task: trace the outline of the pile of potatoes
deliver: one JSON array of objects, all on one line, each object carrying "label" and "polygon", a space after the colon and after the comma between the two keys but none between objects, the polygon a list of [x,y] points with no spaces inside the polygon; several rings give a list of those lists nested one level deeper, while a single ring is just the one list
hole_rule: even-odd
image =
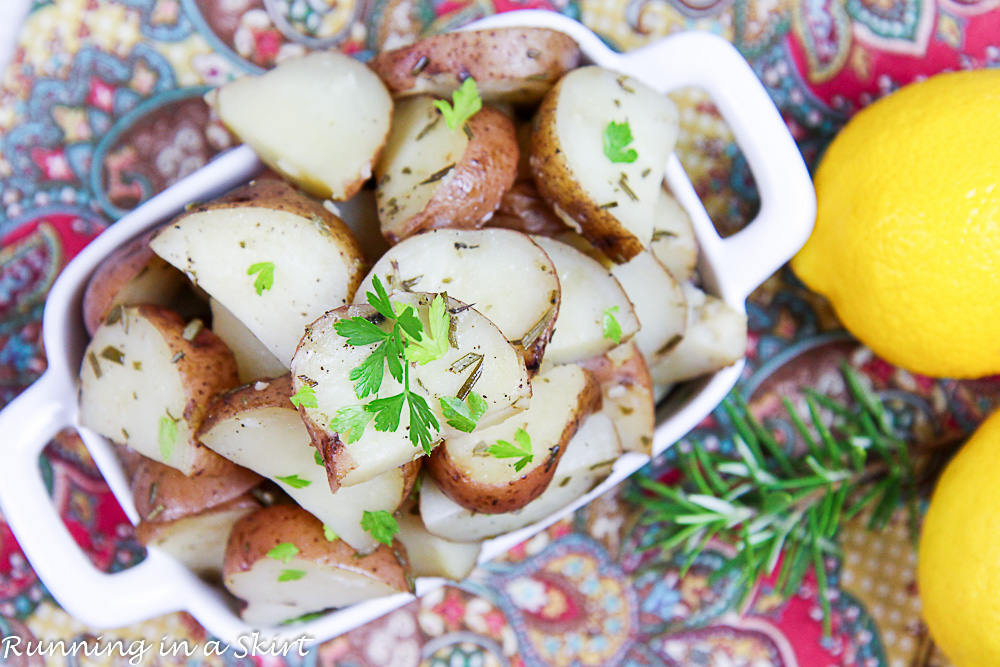
[{"label": "pile of potatoes", "polygon": [[[182,215],[119,249],[92,276],[84,298],[84,319],[91,338],[80,373],[81,423],[118,444],[141,519],[136,533],[145,544],[163,548],[240,599],[246,622],[266,626],[412,588],[414,576],[464,577],[475,564],[480,541],[536,522],[593,488],[624,451],[649,452],[654,425],[654,396],[675,383],[723,368],[744,355],[746,318],[696,287],[697,247],[688,217],[663,186],[664,170],[678,131],[677,112],[668,98],[619,73],[579,65],[579,48],[568,36],[550,30],[513,28],[435,36],[361,63],[338,53],[319,52],[285,62],[262,76],[241,78],[210,93],[207,100],[226,126],[274,170],[210,203],[192,203]],[[438,422],[429,455],[409,439],[410,418],[405,409],[397,430],[366,429],[360,438],[345,438],[330,425],[340,409],[374,400],[357,398],[352,372],[376,345],[349,345],[335,327],[353,316],[389,326],[368,302],[376,280],[388,288],[393,303],[411,307],[427,329],[433,299],[444,300],[448,322],[448,348],[438,360],[408,366],[411,389],[426,399]],[[451,128],[435,100],[450,97],[470,76],[477,84],[483,108]],[[483,412],[471,433],[448,426],[439,399],[463,397],[472,389],[483,398]],[[520,431],[530,435],[531,460],[501,459],[487,451],[498,441],[516,442]],[[612,162],[602,138],[610,123],[627,124],[631,135],[617,149],[628,157]],[[366,522],[373,515],[394,516],[399,532],[387,539]],[[398,392],[401,385],[386,372],[378,397]]]}]

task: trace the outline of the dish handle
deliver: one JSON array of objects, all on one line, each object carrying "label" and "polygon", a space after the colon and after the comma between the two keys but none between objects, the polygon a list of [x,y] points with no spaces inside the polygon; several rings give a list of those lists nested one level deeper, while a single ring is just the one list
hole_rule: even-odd
[{"label": "dish handle", "polygon": [[667,169],[668,181],[682,205],[689,211],[698,211],[692,217],[707,266],[713,267],[720,294],[729,302],[744,302],[749,294],[785,264],[807,240],[815,223],[816,201],[810,175],[783,119],[750,65],[731,43],[711,33],[691,32],[672,36],[623,55],[612,67],[617,66],[663,92],[685,87],[699,88],[707,92],[733,133],[754,177],[761,201],[759,213],[744,229],[725,240],[718,235],[676,156],[672,157]]},{"label": "dish handle", "polygon": [[56,509],[46,488],[38,461],[42,450],[61,429],[74,427],[75,387],[49,370],[0,412],[0,431],[3,435],[4,463],[0,468],[0,507],[22,550],[53,597],[67,612],[86,624],[100,628],[120,627],[144,618],[179,610],[183,607],[171,569],[178,566],[167,557],[154,550],[138,565],[114,574],[105,573],[95,568],[68,531]]}]

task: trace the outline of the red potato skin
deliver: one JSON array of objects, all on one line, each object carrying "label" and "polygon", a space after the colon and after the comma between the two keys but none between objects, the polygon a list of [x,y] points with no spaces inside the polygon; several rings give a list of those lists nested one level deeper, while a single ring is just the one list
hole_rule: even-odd
[{"label": "red potato skin", "polygon": [[572,229],[559,218],[538,192],[533,179],[516,180],[511,189],[505,193],[495,214],[489,221],[487,226],[505,228],[531,235],[554,237]]},{"label": "red potato skin", "polygon": [[600,408],[602,399],[600,388],[592,374],[587,373],[588,381],[586,387],[580,394],[577,408],[571,421],[567,423],[558,442],[544,454],[540,452],[535,456],[545,456],[544,463],[535,466],[505,483],[486,483],[476,479],[450,456],[447,441],[434,449],[424,464],[426,470],[440,490],[453,501],[471,511],[483,514],[497,514],[511,512],[523,507],[543,493],[553,478],[559,460],[565,453],[569,442],[587,416]]},{"label": "red potato skin", "polygon": [[344,567],[383,581],[400,591],[412,591],[412,584],[407,575],[409,565],[404,547],[396,539],[391,546],[380,544],[373,552],[362,556],[339,538],[329,542],[325,536],[322,522],[296,505],[275,505],[257,510],[236,523],[228,541],[223,569],[223,580],[227,579],[232,575],[250,570],[257,561],[266,558],[269,551],[280,544],[292,542],[298,549],[298,558],[333,567]]},{"label": "red potato skin", "polygon": [[136,509],[142,521],[150,523],[164,523],[200,513],[222,505],[244,494],[263,481],[262,477],[247,469],[230,462],[228,469],[211,476],[187,477],[173,468],[144,457],[137,466],[131,482],[131,488]]},{"label": "red potato skin", "polygon": [[[438,189],[424,208],[417,214],[391,227],[382,226],[383,235],[390,244],[394,244],[419,231],[440,228],[474,229],[483,227],[499,206],[503,196],[516,180],[519,155],[514,125],[510,118],[494,108],[486,107],[467,121],[466,126],[473,137],[462,157],[455,166],[450,181]],[[384,219],[384,212],[380,209],[380,219]]]},{"label": "red potato skin", "polygon": [[214,506],[206,508],[200,511],[176,517],[172,519],[163,521],[154,521],[141,519],[135,528],[136,539],[144,546],[148,546],[173,530],[182,528],[184,521],[198,517],[206,516],[211,514],[227,512],[240,509],[253,510],[261,507],[260,502],[249,493],[245,493]]},{"label": "red potato skin", "polygon": [[544,28],[503,28],[491,30],[456,32],[428,37],[411,45],[377,54],[368,64],[395,96],[424,93],[431,93],[444,96],[458,87],[465,78],[471,77],[476,80],[484,100],[491,102],[534,103],[566,72],[578,66],[581,52],[573,39],[562,33]]}]

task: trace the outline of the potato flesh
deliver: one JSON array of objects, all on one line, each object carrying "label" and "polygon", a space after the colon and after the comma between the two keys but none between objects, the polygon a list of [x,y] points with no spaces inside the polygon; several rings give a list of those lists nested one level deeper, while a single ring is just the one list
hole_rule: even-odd
[{"label": "potato flesh", "polygon": [[155,546],[174,557],[199,576],[215,579],[221,575],[227,541],[232,528],[235,523],[255,509],[251,506],[219,511],[208,511],[200,514],[179,519],[164,528],[156,537],[144,546]]},{"label": "potato flesh", "polygon": [[631,339],[647,359],[652,359],[659,351],[677,344],[684,333],[687,317],[687,304],[681,286],[651,252],[645,251],[638,254],[628,261],[613,267],[610,273],[617,279],[633,306],[640,328]]},{"label": "potato flesh", "polygon": [[446,187],[455,174],[454,169],[448,170],[449,165],[453,166],[460,161],[468,146],[469,139],[465,132],[451,130],[434,104],[433,97],[419,96],[397,101],[391,132],[385,150],[375,168],[377,183],[376,194],[379,216],[383,229],[394,229],[423,210],[439,188]]},{"label": "potato flesh", "polygon": [[688,325],[685,335],[677,345],[665,355],[650,360],[649,367],[654,383],[658,385],[668,385],[717,371],[736,362],[745,355],[747,343],[747,317],[733,309],[721,299],[703,292],[693,285],[685,284],[684,291],[689,304]]},{"label": "potato flesh", "polygon": [[[556,128],[559,144],[568,166],[576,180],[597,206],[607,206],[606,210],[647,248],[653,236],[653,213],[661,186],[667,160],[676,143],[679,121],[677,109],[669,99],[629,77],[599,67],[584,67],[572,71],[563,78],[556,107]],[[628,123],[633,140],[627,147],[637,151],[634,162],[612,162],[605,153],[602,138],[610,122]]]},{"label": "potato flesh", "polygon": [[[454,465],[477,481],[493,485],[506,484],[525,476],[536,468],[547,465],[550,457],[558,452],[564,430],[569,423],[578,417],[580,394],[589,386],[586,371],[574,364],[554,367],[532,380],[533,395],[530,408],[498,424],[484,428],[477,428],[474,432],[446,438],[445,446]],[[531,436],[533,460],[519,471],[514,471],[517,458],[498,458],[486,452],[487,448],[500,440],[515,443],[517,429],[523,429]]]},{"label": "potato flesh", "polygon": [[465,509],[444,495],[431,480],[425,478],[420,491],[420,512],[426,528],[431,533],[445,539],[456,540],[475,540],[486,539],[524,527],[543,519],[585,494],[610,473],[614,462],[623,452],[613,424],[606,415],[596,413],[585,419],[567,447],[567,451],[558,464],[552,481],[542,495],[521,509],[503,514],[481,514]]},{"label": "potato flesh", "polygon": [[[455,373],[448,369],[469,354],[481,354],[484,372],[473,388],[489,406],[479,424],[494,423],[525,407],[532,389],[523,360],[494,324],[470,307],[454,315],[454,337],[459,347],[450,347],[441,359],[411,368],[411,390],[424,396],[442,428],[446,428],[439,401],[440,397],[456,395],[473,371],[473,365]],[[292,363],[293,382],[296,389],[306,383],[312,384],[317,400],[317,408],[305,408],[305,412],[315,425],[325,429],[341,408],[369,403],[374,397],[358,399],[349,376],[351,370],[360,365],[377,345],[351,346],[333,329],[337,318],[327,317],[312,326]],[[354,468],[339,480],[345,486],[360,483],[422,455],[423,451],[408,439],[409,411],[404,408],[396,432],[379,432],[370,424],[358,441],[345,445],[346,454],[352,459]],[[429,294],[397,292],[391,295],[392,302],[417,306],[426,330]],[[385,370],[379,397],[391,396],[401,392],[403,387]],[[464,305],[452,298],[449,308],[458,309]]]},{"label": "potato flesh", "polygon": [[518,341],[553,309],[553,293],[558,298],[560,286],[553,263],[542,249],[529,238],[519,233],[501,229],[463,230],[439,229],[409,237],[391,248],[373,267],[356,292],[355,302],[362,302],[367,291],[372,290],[372,277],[376,275],[386,284],[393,280],[401,282],[412,281],[412,289],[428,292],[447,292],[449,296],[469,304],[495,324],[508,340]]},{"label": "potato flesh", "polygon": [[[310,612],[343,607],[370,599],[403,592],[367,574],[336,564],[320,564],[300,558],[293,558],[287,563],[266,557],[259,560],[247,571],[230,574],[226,579],[226,587],[230,592],[248,603],[241,615],[244,621],[255,626],[272,626]],[[298,580],[277,581],[285,571],[296,571],[304,573]]]},{"label": "potato flesh", "polygon": [[650,251],[667,269],[676,280],[682,283],[693,279],[699,251],[690,217],[676,199],[664,189],[660,191],[656,206],[653,223],[654,231]]},{"label": "potato flesh", "polygon": [[481,542],[458,542],[441,538],[428,532],[424,526],[419,515],[404,511],[396,518],[401,531],[395,536],[404,546],[410,563],[412,576],[444,577],[454,581],[463,581],[474,568],[481,548]]},{"label": "potato flesh", "polygon": [[[274,481],[300,506],[328,526],[356,551],[365,552],[376,546],[375,540],[360,527],[364,511],[394,511],[403,499],[404,479],[401,470],[392,470],[365,483],[341,488],[335,493],[330,490],[324,467],[315,461],[316,451],[297,411],[293,408],[272,407],[253,410],[239,416],[218,422],[201,436],[203,444],[221,455]],[[296,475],[305,486],[298,488],[278,478]]]},{"label": "potato flesh", "polygon": [[[183,417],[188,401],[183,379],[173,361],[174,354],[160,331],[145,318],[133,315],[134,311],[124,310],[118,323],[100,326],[87,348],[81,371],[80,420],[83,425],[118,443],[124,444],[144,456],[190,474],[195,457],[192,425]],[[161,420],[165,418],[176,424],[176,437],[169,446],[160,444]],[[109,360],[107,356],[119,358],[121,363]]]},{"label": "potato flesh", "polygon": [[[168,226],[150,243],[154,251],[190,277],[194,282],[222,304],[252,332],[286,368],[306,326],[326,311],[347,303],[351,296],[348,288],[358,264],[320,224],[289,212],[264,208],[246,207],[203,211],[188,215]],[[248,274],[250,267],[262,263],[273,263],[273,283],[258,295],[255,285],[261,274]]]},{"label": "potato flesh", "polygon": [[214,333],[219,336],[235,356],[241,382],[246,383],[263,378],[274,378],[286,373],[287,369],[248,328],[216,299],[210,298],[209,304],[212,316],[212,328]]},{"label": "potato flesh", "polygon": [[610,338],[604,336],[604,313],[610,308],[617,308],[613,315],[622,329],[621,342],[627,341],[639,330],[639,324],[627,295],[615,278],[595,260],[564,243],[542,237],[531,237],[548,254],[556,268],[561,288],[560,308],[554,332],[545,352],[545,361],[555,364],[571,363],[602,355],[617,344]]},{"label": "potato flesh", "polygon": [[371,174],[373,163],[388,134],[392,110],[392,100],[382,81],[363,64],[341,53],[326,51],[288,60],[260,77],[245,76],[223,86],[209,100],[225,124],[243,141],[249,145],[272,167],[314,195],[341,200],[350,197]]}]

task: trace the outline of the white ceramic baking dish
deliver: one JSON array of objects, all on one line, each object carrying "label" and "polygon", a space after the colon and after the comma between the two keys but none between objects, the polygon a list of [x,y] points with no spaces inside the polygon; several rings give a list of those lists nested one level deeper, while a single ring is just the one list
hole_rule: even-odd
[{"label": "white ceramic baking dish", "polygon": [[[140,565],[110,575],[96,570],[65,529],[48,496],[37,461],[41,450],[61,428],[76,427],[116,497],[133,523],[138,520],[125,477],[106,440],[77,424],[77,375],[87,338],[81,318],[81,299],[89,275],[110,252],[129,239],[180,212],[188,202],[208,200],[253,177],[262,167],[251,149],[242,146],[227,153],[128,214],[93,241],[66,267],[51,290],[44,312],[43,337],[49,368],[39,380],[0,413],[0,508],[29,561],[56,601],[69,613],[92,628],[116,628],[166,613],[185,609],[217,638],[234,645],[255,630],[239,618],[232,599],[219,589],[204,583],[167,555],[153,548]],[[676,157],[671,158],[667,170],[668,184],[692,219],[701,246],[699,268],[706,289],[743,313],[747,296],[800,249],[810,233],[815,216],[815,196],[807,170],[781,118],[748,64],[728,42],[708,33],[684,33],[625,54],[613,53],[595,34],[577,22],[552,12],[522,11],[492,16],[470,27],[534,26],[554,28],[574,37],[590,62],[628,74],[663,92],[694,85],[707,91],[732,129],[753,173],[762,200],[759,214],[744,230],[725,240],[719,237]],[[743,365],[739,363],[702,380],[692,382],[674,391],[660,406],[652,452],[659,454],[704,419],[735,385]],[[303,624],[263,631],[280,642],[307,636],[316,641],[338,636],[408,602],[413,596],[401,594],[362,603]],[[648,461],[648,457],[629,452],[617,462],[611,475],[588,495],[539,523],[486,542],[480,561],[492,559],[625,479]],[[445,583],[435,579],[418,579],[417,595]]]}]

